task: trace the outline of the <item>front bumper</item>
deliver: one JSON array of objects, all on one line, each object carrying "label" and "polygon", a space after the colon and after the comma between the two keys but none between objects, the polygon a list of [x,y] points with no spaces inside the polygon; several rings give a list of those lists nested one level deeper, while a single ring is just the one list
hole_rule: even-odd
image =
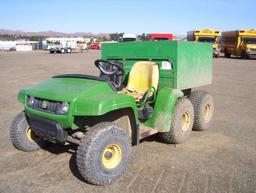
[{"label": "front bumper", "polygon": [[249,54],[248,57],[251,58],[256,58],[256,54]]},{"label": "front bumper", "polygon": [[67,140],[68,132],[65,130],[57,123],[56,122],[41,118],[41,117],[32,116],[28,118],[28,121],[32,130],[36,135],[44,138],[50,141],[53,141],[63,143]]},{"label": "front bumper", "polygon": [[256,49],[254,49],[249,51],[248,50],[247,55],[251,57],[255,57],[256,55]]}]

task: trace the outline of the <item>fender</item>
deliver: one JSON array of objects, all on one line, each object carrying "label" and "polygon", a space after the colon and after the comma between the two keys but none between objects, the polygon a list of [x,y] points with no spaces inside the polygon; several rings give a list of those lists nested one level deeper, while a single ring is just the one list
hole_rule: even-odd
[{"label": "fender", "polygon": [[166,132],[170,131],[170,127],[172,119],[172,117],[175,107],[177,99],[183,96],[184,95],[182,91],[177,89],[166,88],[162,88],[159,92],[156,99],[154,111],[152,116],[145,124],[146,126],[154,128],[158,130],[158,132]]},{"label": "fender", "polygon": [[136,119],[136,122],[138,122],[137,115],[138,114],[136,104],[133,98],[133,97],[120,93],[114,93],[112,94],[108,93],[106,94],[102,94],[91,97],[86,99],[82,97],[77,99],[74,103],[74,107],[73,114],[75,116],[96,116],[103,115],[109,112],[119,109],[127,108],[131,108],[133,112]]}]

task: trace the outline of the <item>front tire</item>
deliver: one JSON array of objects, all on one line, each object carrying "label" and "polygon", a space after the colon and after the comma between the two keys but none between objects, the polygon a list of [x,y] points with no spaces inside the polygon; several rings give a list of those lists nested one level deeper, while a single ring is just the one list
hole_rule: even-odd
[{"label": "front tire", "polygon": [[208,129],[212,121],[213,116],[214,112],[214,106],[213,97],[208,93],[204,91],[198,90],[197,91],[193,91],[190,95],[189,98],[192,104],[193,104],[195,117],[193,128],[193,130],[197,131],[201,131],[206,130]]},{"label": "front tire", "polygon": [[224,55],[226,58],[230,58],[231,56],[232,55],[225,50]]},{"label": "front tire", "polygon": [[249,58],[248,54],[244,51],[242,51],[241,54],[240,58],[241,57],[243,59],[249,59]]},{"label": "front tire", "polygon": [[77,153],[76,163],[79,171],[81,175],[84,179],[90,183],[97,185],[102,185],[110,183],[117,178],[122,175],[127,165],[130,156],[131,150],[131,142],[127,134],[124,129],[121,128],[116,124],[104,122],[96,125],[89,129],[82,140],[78,148]]},{"label": "front tire", "polygon": [[169,132],[165,132],[159,133],[159,136],[164,142],[174,144],[179,144],[185,141],[189,136],[191,132],[194,120],[194,112],[193,107],[190,101],[185,97],[184,97],[180,99],[179,98],[176,104],[172,119],[170,130]]},{"label": "front tire", "polygon": [[11,125],[10,132],[10,137],[13,144],[17,149],[27,152],[37,151],[43,147],[47,146],[49,142],[44,140],[40,137],[36,136],[33,132],[28,123],[24,112],[20,112],[14,119]]}]

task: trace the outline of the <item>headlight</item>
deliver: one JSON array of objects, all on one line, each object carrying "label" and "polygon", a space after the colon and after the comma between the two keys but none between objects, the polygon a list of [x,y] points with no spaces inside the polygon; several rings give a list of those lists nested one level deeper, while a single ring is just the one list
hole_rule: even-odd
[{"label": "headlight", "polygon": [[67,114],[69,108],[69,104],[66,102],[61,103],[58,107],[57,112],[57,114],[63,114],[61,115]]},{"label": "headlight", "polygon": [[27,99],[27,104],[29,107],[33,107],[33,106],[35,102],[35,98],[31,96],[28,96]]}]

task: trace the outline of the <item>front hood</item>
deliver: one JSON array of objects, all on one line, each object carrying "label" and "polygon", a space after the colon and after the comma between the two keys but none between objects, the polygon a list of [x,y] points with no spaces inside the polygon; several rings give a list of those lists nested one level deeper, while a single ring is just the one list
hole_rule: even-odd
[{"label": "front hood", "polygon": [[250,48],[256,48],[256,44],[248,44],[247,43],[246,48],[252,49]]},{"label": "front hood", "polygon": [[80,96],[84,96],[88,95],[90,97],[100,92],[104,92],[107,93],[112,91],[113,92],[112,88],[108,85],[108,83],[102,81],[96,80],[77,78],[72,78],[65,77],[61,78],[52,78],[32,87],[26,90],[26,94],[32,96],[45,99],[59,101],[65,101],[70,102]]}]

